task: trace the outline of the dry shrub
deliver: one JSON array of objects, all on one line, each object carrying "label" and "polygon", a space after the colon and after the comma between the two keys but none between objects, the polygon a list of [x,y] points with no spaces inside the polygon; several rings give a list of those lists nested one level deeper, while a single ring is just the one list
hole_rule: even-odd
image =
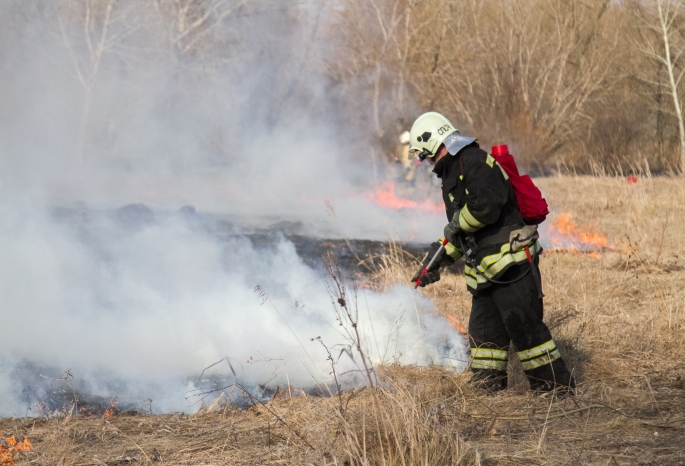
[{"label": "dry shrub", "polygon": [[340,423],[345,443],[345,453],[351,464],[368,465],[390,464],[419,465],[427,464],[438,465],[472,464],[479,455],[472,445],[460,438],[459,393],[458,385],[449,373],[441,369],[419,370],[394,366],[378,369],[383,389],[368,390],[368,397],[376,397],[382,408],[380,416],[372,409],[364,410],[362,405],[355,406]]}]

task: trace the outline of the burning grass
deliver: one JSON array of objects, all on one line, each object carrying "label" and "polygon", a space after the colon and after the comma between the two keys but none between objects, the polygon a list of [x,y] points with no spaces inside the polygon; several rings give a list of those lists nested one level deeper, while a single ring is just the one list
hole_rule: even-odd
[{"label": "burning grass", "polygon": [[440,213],[444,211],[444,206],[434,202],[430,199],[414,200],[403,197],[402,195],[398,195],[395,183],[391,181],[387,181],[380,184],[373,189],[364,193],[365,198],[370,202],[384,208],[396,210],[403,209],[414,209]]},{"label": "burning grass", "polygon": [[598,231],[598,225],[587,225],[581,228],[577,226],[570,212],[562,212],[554,218],[549,228],[551,235],[551,241],[555,248],[576,249],[590,249],[603,251],[611,248],[606,237]]},{"label": "burning grass", "polygon": [[8,466],[15,463],[15,455],[20,452],[27,452],[32,449],[32,445],[29,439],[26,438],[22,441],[17,441],[15,437],[4,437],[2,431],[0,431],[0,466]]},{"label": "burning grass", "polygon": [[[596,249],[597,257],[564,253],[544,254],[541,259],[546,298],[546,321],[579,382],[578,396],[571,401],[532,397],[515,357],[510,361],[511,388],[496,396],[489,396],[470,384],[468,374],[453,374],[439,367],[417,368],[392,365],[376,368],[379,385],[326,398],[306,396],[290,397],[282,389],[269,404],[254,402],[250,408],[241,410],[217,403],[192,416],[178,415],[153,416],[125,411],[87,419],[79,416],[0,420],[0,430],[16,438],[30,438],[34,448],[15,457],[16,463],[65,464],[336,464],[340,465],[565,464],[685,464],[685,298],[682,285],[685,273],[685,185],[680,179],[642,179],[630,185],[617,178],[561,178],[537,180],[553,208],[570,212],[579,226],[591,224],[617,248]],[[470,300],[460,273],[447,273],[439,283],[421,291],[435,300],[438,310],[458,326],[468,321]],[[418,266],[418,260],[395,245],[388,254],[366,261],[368,286],[380,288],[408,280]]]}]

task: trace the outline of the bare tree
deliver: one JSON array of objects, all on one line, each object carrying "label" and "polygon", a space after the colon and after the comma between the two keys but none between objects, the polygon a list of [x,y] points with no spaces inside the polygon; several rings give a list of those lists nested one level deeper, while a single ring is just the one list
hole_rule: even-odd
[{"label": "bare tree", "polygon": [[[327,112],[328,104],[337,105],[336,118],[352,134],[369,133],[387,153],[394,151],[398,136],[422,111],[435,110],[447,114],[460,129],[486,142],[511,142],[521,161],[544,170],[554,169],[555,161],[574,169],[591,171],[598,165],[615,172],[648,166],[652,172],[677,167],[685,173],[685,123],[682,108],[685,38],[682,0],[575,0],[342,0],[333,4],[324,0],[284,0],[275,3],[264,0],[57,0],[50,2],[14,2],[6,7],[5,36],[20,37],[23,24],[42,21],[39,31],[50,63],[72,75],[82,91],[77,102],[73,152],[79,164],[95,148],[114,155],[127,133],[116,130],[127,126],[135,109],[112,97],[112,92],[140,93],[148,86],[174,97],[154,103],[163,106],[170,124],[184,125],[184,121],[170,121],[188,107],[219,103],[242,108],[271,129],[290,111]],[[218,158],[226,155],[225,136],[212,136],[212,149]],[[312,93],[311,76],[319,76],[323,59],[328,79],[315,80],[326,92]],[[55,40],[43,31],[54,32],[68,59],[51,52]],[[214,89],[227,100],[204,101],[206,89]],[[633,42],[637,48],[618,46]]]},{"label": "bare tree", "polygon": [[[591,125],[588,107],[599,99],[607,87],[613,53],[616,48],[618,33],[605,25],[607,11],[611,8],[609,0],[586,0],[582,2],[511,0],[478,1],[474,0],[435,0],[427,2],[413,2],[405,0],[368,0],[364,2],[347,2],[342,30],[351,53],[346,62],[350,79],[366,74],[374,76],[373,89],[368,91],[376,133],[382,133],[384,117],[403,112],[416,114],[416,107],[407,97],[412,97],[422,110],[435,109],[453,117],[455,123],[482,137],[515,142],[528,153],[531,161],[539,166]],[[386,103],[385,116],[380,99],[392,95],[395,105]],[[386,92],[395,89],[401,92]]]},{"label": "bare tree", "polygon": [[486,3],[470,0],[468,7],[460,10],[465,17],[465,29],[473,31],[470,47],[477,52],[465,63],[455,60],[447,61],[440,71],[447,90],[443,93],[454,108],[459,109],[476,131],[500,139],[514,141],[528,152],[534,164],[541,164],[591,124],[588,114],[588,105],[599,98],[608,85],[607,76],[611,69],[612,52],[616,47],[618,34],[602,26],[603,17],[608,7],[608,0],[588,2],[534,2],[519,0]]},{"label": "bare tree", "polygon": [[[91,124],[95,90],[108,58],[111,65],[120,69],[126,61],[132,69],[139,69],[153,54],[162,61],[180,63],[180,58],[192,54],[200,63],[195,68],[205,73],[212,68],[212,62],[226,57],[227,53],[221,50],[220,27],[230,15],[240,10],[249,0],[61,0],[53,4],[57,32],[71,59],[70,73],[79,83],[83,91],[83,100],[76,134],[75,163],[79,165],[83,163],[92,130]],[[164,30],[169,34],[159,34]],[[168,41],[164,47],[165,36]]]},{"label": "bare tree", "polygon": [[[338,23],[342,27],[341,31],[345,45],[353,48],[353,54],[343,54],[340,61],[331,68],[332,73],[346,80],[362,80],[369,85],[371,117],[376,135],[379,139],[384,135],[383,112],[381,108],[381,95],[391,88],[394,76],[388,76],[388,72],[397,56],[398,48],[398,30],[403,22],[406,11],[401,0],[365,0],[361,2],[347,2]],[[402,69],[394,71],[402,73]],[[398,95],[404,95],[401,90]]]},{"label": "bare tree", "polygon": [[682,1],[664,0],[652,0],[646,9],[642,10],[643,21],[648,29],[652,31],[653,35],[648,35],[643,44],[639,44],[640,49],[646,56],[660,64],[663,71],[655,80],[643,78],[655,87],[658,93],[664,93],[670,95],[673,106],[672,113],[677,120],[680,150],[680,168],[681,174],[685,174],[685,124],[683,118],[683,108],[681,94],[681,81],[685,72],[684,56],[685,46],[683,42],[682,31],[677,30],[678,21],[681,21]]},{"label": "bare tree", "polygon": [[[128,13],[125,8],[119,8],[122,2],[118,0],[81,0],[77,2],[62,2],[57,5],[57,19],[62,40],[70,55],[72,62],[72,73],[83,88],[83,102],[77,136],[77,141],[75,157],[77,164],[81,164],[83,160],[93,99],[93,89],[98,75],[101,69],[105,55],[136,30],[139,26]],[[82,34],[73,34],[80,29],[74,27],[77,22],[81,24]]]},{"label": "bare tree", "polygon": [[203,41],[211,42],[210,34],[222,25],[225,19],[239,11],[250,0],[155,0],[156,9],[165,17],[165,22],[168,26],[169,38],[170,45],[181,55],[189,54]]}]

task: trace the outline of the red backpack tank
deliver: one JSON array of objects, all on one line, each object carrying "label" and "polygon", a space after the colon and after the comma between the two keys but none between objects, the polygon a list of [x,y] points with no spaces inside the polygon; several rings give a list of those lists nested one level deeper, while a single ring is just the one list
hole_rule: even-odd
[{"label": "red backpack tank", "polygon": [[533,182],[529,175],[520,175],[515,161],[513,156],[509,153],[507,145],[492,146],[492,156],[508,175],[514,190],[521,214],[525,223],[529,225],[541,224],[549,213],[548,206],[540,191]]}]

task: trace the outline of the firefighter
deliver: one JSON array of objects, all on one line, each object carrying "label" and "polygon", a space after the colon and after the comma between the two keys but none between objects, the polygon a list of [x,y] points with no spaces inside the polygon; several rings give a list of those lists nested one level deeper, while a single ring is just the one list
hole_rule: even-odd
[{"label": "firefighter", "polygon": [[449,240],[442,253],[426,273],[417,277],[421,287],[440,280],[439,268],[448,265],[465,255],[465,276],[467,287],[472,295],[472,306],[468,328],[471,351],[471,370],[475,380],[489,391],[497,391],[506,388],[509,344],[513,342],[532,389],[538,394],[555,391],[558,396],[573,396],[575,383],[565,364],[548,328],[543,322],[543,304],[541,286],[539,282],[538,257],[542,249],[538,239],[536,226],[525,225],[508,175],[491,155],[480,149],[476,139],[463,136],[446,117],[436,112],[421,114],[410,130],[410,155],[433,165],[433,171],[442,182],[442,191],[448,222],[444,230],[444,238],[433,244],[425,265],[438,249],[443,239]]},{"label": "firefighter", "polygon": [[414,178],[415,174],[415,167],[414,160],[409,157],[408,154],[410,144],[409,143],[409,131],[403,131],[399,137],[399,145],[397,149],[398,157],[401,164],[403,168],[404,174],[404,179],[408,182],[412,182]]}]

